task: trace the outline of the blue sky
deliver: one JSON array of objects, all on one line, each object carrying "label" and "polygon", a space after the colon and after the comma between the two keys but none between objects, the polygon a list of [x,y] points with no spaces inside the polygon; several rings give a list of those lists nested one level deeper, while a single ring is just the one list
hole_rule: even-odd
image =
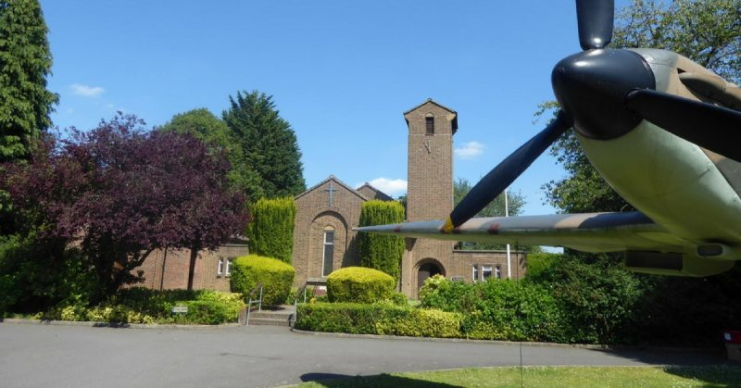
[{"label": "blue sky", "polygon": [[[219,117],[237,91],[256,89],[271,95],[282,117],[291,124],[299,140],[307,185],[312,186],[332,174],[352,186],[368,181],[397,197],[406,178],[406,127],[402,113],[430,98],[459,112],[459,130],[455,137],[454,175],[475,182],[511,152],[543,128],[544,122],[533,123],[537,104],[553,98],[550,82],[551,69],[559,59],[579,51],[574,4],[572,0],[466,1],[340,1],[134,0],[42,0],[54,64],[48,87],[61,98],[52,118],[56,126],[89,129],[119,110],[139,116],[152,126],[165,124],[173,115],[204,106]],[[565,175],[552,156],[544,155],[511,186],[528,201],[523,214],[547,214],[556,211],[544,203],[542,184]]]}]

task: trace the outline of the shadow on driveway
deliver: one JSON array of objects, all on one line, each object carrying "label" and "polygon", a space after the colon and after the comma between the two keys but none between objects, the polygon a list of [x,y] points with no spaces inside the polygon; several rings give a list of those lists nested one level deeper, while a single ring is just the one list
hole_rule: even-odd
[{"label": "shadow on driveway", "polygon": [[384,374],[372,376],[351,376],[339,374],[327,373],[309,373],[301,376],[301,382],[314,382],[328,388],[353,387],[414,387],[449,388],[458,387],[458,386],[395,376]]}]

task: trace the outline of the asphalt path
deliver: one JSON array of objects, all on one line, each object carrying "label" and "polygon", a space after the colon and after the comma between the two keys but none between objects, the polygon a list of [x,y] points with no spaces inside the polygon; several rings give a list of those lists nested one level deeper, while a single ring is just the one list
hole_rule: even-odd
[{"label": "asphalt path", "polygon": [[0,323],[0,386],[8,388],[21,387],[248,387],[272,387],[320,379],[386,373],[471,367],[516,366],[521,364],[527,366],[562,365],[612,366],[673,365],[700,365],[724,363],[723,352],[651,351],[614,351],[543,345],[525,345],[478,341],[456,341],[355,337],[295,333],[286,328],[262,326],[191,329],[168,328],[146,329]]}]

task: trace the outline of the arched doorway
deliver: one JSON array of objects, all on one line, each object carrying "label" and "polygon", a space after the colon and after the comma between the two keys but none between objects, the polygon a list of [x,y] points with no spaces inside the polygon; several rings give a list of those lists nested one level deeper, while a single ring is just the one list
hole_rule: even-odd
[{"label": "arched doorway", "polygon": [[418,266],[417,277],[417,291],[423,286],[426,279],[433,276],[440,274],[445,275],[444,269],[441,264],[437,261],[433,259],[423,260]]}]

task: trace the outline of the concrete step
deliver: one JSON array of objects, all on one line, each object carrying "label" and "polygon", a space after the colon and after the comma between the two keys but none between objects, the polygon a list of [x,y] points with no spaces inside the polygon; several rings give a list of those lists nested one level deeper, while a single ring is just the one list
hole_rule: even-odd
[{"label": "concrete step", "polygon": [[[290,318],[295,315],[295,308],[291,305],[287,305],[285,306],[281,306],[274,310],[254,310],[250,311],[249,325],[267,325],[290,326]],[[244,308],[240,313],[239,322],[244,325],[246,320],[247,311]]]},{"label": "concrete step", "polygon": [[249,325],[261,325],[282,326],[286,326],[286,327],[290,326],[289,318],[288,316],[280,318],[267,318],[253,317],[251,314],[249,321]]},{"label": "concrete step", "polygon": [[275,319],[288,319],[294,312],[278,312],[268,311],[262,310],[264,311],[254,311],[250,312],[250,319],[256,318]]}]

